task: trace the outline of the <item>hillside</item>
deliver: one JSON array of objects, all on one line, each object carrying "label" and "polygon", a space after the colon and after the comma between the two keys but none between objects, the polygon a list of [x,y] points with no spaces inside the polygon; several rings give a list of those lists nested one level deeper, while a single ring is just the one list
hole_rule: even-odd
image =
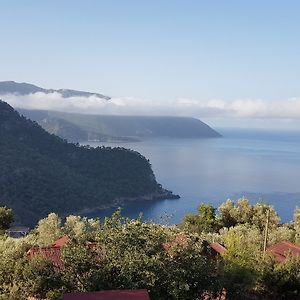
[{"label": "hillside", "polygon": [[94,148],[80,147],[64,141],[58,137],[49,134],[36,123],[20,115],[7,103],[0,101],[0,206],[7,205],[15,211],[17,223],[21,223],[25,225],[32,225],[40,218],[52,211],[63,214],[86,209],[111,206],[117,203],[116,199],[134,197],[141,197],[147,195],[151,198],[164,198],[171,196],[157,184],[149,162],[139,153],[121,148]]},{"label": "hillside", "polygon": [[18,109],[20,113],[39,123],[44,129],[65,139],[72,141],[79,141],[98,140],[107,141],[124,139],[123,140],[150,138],[155,137],[188,138],[207,138],[220,137],[221,135],[206,124],[199,120],[194,118],[184,117],[168,117],[136,116],[97,115],[78,114],[49,111],[41,111]]},{"label": "hillside", "polygon": [[59,90],[51,89],[45,89],[32,84],[26,83],[19,83],[12,81],[2,81],[4,82],[0,82],[0,95],[10,94],[23,95],[33,94],[39,92],[45,93],[46,94],[53,93],[55,92],[61,94],[62,98],[77,97],[84,97],[95,96],[109,101],[110,97],[101,94],[75,90],[69,89],[57,89]]}]

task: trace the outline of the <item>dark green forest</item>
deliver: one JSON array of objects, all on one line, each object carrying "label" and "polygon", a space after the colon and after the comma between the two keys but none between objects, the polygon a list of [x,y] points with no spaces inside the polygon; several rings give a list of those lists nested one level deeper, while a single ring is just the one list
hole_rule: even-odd
[{"label": "dark green forest", "polygon": [[137,152],[120,148],[99,147],[93,148],[71,144],[54,135],[49,134],[36,123],[22,116],[6,103],[1,101],[0,106],[0,205],[10,207],[14,210],[16,223],[31,226],[40,218],[53,211],[62,214],[88,209],[116,205],[116,199],[138,197],[147,195],[154,196],[162,196],[166,193],[157,182],[151,168],[150,162]]}]

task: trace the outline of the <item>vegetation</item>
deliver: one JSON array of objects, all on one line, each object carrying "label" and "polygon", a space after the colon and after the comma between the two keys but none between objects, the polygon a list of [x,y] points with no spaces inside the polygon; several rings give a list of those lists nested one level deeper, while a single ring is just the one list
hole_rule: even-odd
[{"label": "vegetation", "polygon": [[4,232],[6,230],[10,227],[10,225],[13,221],[13,216],[12,209],[10,209],[6,207],[0,207],[0,233]]},{"label": "vegetation", "polygon": [[206,124],[197,119],[186,117],[130,116],[104,115],[92,115],[47,111],[29,110],[19,109],[20,112],[31,119],[36,121],[46,130],[70,141],[76,141],[99,140],[103,141],[124,140],[129,140],[134,141],[148,137],[162,137],[185,138],[209,138],[220,137],[220,134]]},{"label": "vegetation", "polygon": [[[7,104],[0,101],[0,203],[7,206],[0,207],[0,299],[61,299],[64,293],[74,291],[93,291],[109,289],[126,289],[147,288],[152,299],[184,299],[300,299],[300,256],[289,254],[284,262],[278,263],[273,255],[264,252],[264,237],[268,229],[268,246],[284,240],[300,243],[300,210],[296,208],[293,222],[282,224],[274,208],[265,203],[250,204],[245,197],[236,201],[228,200],[217,209],[209,204],[200,204],[197,214],[188,214],[181,224],[171,226],[145,222],[141,219],[125,219],[118,210],[111,217],[104,220],[90,219],[72,215],[62,218],[57,214],[90,207],[113,204],[117,197],[137,197],[147,194],[158,195],[164,192],[156,181],[148,161],[138,153],[123,149],[78,147],[47,133],[35,123],[19,115]],[[28,257],[26,253],[30,248],[48,246],[64,235],[69,236],[69,242],[61,248],[61,269],[44,256]],[[9,238],[5,233],[14,219],[25,220],[29,225],[36,221],[37,225],[26,237],[16,239]],[[206,248],[207,242],[219,242],[228,249],[219,257],[211,257]],[[46,218],[38,220],[41,216],[49,214]]]},{"label": "vegetation", "polygon": [[[89,219],[70,215],[64,222],[53,212],[46,218],[39,221],[38,225],[26,237],[19,239],[12,239],[4,236],[0,241],[0,299],[25,299],[30,296],[40,299],[61,299],[64,293],[72,291],[93,291],[109,289],[129,289],[144,288],[148,289],[151,299],[185,299],[189,300],[204,299],[300,299],[300,256],[290,254],[283,263],[278,263],[271,254],[263,253],[263,240],[264,230],[262,224],[267,216],[264,211],[269,210],[269,245],[286,239],[295,243],[299,236],[299,209],[296,208],[294,222],[280,225],[276,211],[270,205],[259,203],[251,206],[246,198],[242,198],[236,202],[229,200],[221,205],[218,209],[206,204],[201,205],[197,214],[187,216],[181,225],[161,225],[137,219],[125,219],[119,210],[104,220]],[[41,256],[30,260],[26,255],[26,250],[33,246],[44,246],[50,244],[63,235],[67,235],[71,239],[62,249],[61,259],[64,265],[63,271],[58,269],[50,262]],[[227,251],[218,258],[213,258],[205,254],[205,241],[212,242],[218,241],[226,247]],[[93,241],[93,247],[88,245]]]},{"label": "vegetation", "polygon": [[52,211],[56,213],[64,214],[84,209],[115,205],[120,198],[133,198],[148,195],[153,196],[165,194],[164,190],[157,184],[149,162],[137,152],[120,148],[99,148],[82,147],[67,142],[46,132],[36,123],[21,116],[6,103],[0,101],[0,205],[6,205],[14,210],[15,221],[24,225],[33,225],[42,217]]}]

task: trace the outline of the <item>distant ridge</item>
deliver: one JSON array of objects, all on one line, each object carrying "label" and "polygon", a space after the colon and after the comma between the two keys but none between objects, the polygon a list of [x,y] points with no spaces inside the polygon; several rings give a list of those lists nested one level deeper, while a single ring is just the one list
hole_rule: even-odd
[{"label": "distant ridge", "polygon": [[75,142],[92,141],[129,141],[160,137],[167,138],[211,138],[222,137],[219,133],[203,122],[197,119],[189,117],[140,116],[95,115],[69,113],[50,111],[34,110],[16,109],[23,115],[37,122],[46,130],[50,133],[57,135],[64,139]]},{"label": "distant ridge", "polygon": [[112,99],[111,98],[102,94],[89,92],[81,91],[70,89],[57,89],[59,90],[51,89],[45,89],[32,84],[26,83],[20,83],[13,81],[4,81],[0,82],[0,95],[11,94],[22,95],[26,95],[33,94],[39,92],[41,92],[47,94],[56,92],[62,95],[63,98],[78,97],[86,97],[95,96],[102,99],[108,100]]}]

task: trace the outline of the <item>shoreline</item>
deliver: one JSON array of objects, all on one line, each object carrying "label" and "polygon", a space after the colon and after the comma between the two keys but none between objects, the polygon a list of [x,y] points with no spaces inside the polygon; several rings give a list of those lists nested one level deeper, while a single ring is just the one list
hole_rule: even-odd
[{"label": "shoreline", "polygon": [[162,189],[162,191],[158,193],[151,193],[146,195],[135,197],[120,197],[113,200],[111,204],[108,204],[99,206],[92,208],[84,208],[80,210],[77,211],[64,214],[64,218],[65,217],[69,215],[79,215],[95,213],[95,212],[112,208],[116,208],[117,209],[128,202],[148,201],[167,200],[179,199],[182,198],[178,195],[168,190]]}]

